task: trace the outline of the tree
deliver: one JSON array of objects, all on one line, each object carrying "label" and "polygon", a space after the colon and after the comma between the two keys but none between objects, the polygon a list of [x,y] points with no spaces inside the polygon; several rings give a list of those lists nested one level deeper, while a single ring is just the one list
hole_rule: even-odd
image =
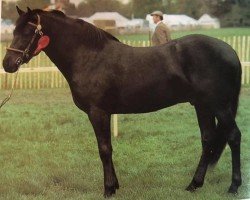
[{"label": "tree", "polygon": [[221,17],[221,22],[222,26],[250,26],[250,17],[249,13],[250,7],[250,0],[231,0],[232,6],[231,12],[227,13]]},{"label": "tree", "polygon": [[18,5],[21,9],[26,10],[26,7],[30,7],[31,9],[38,8],[42,9],[49,5],[50,4],[50,0],[35,0],[37,1],[31,0],[20,0],[16,2],[12,2],[4,1],[2,3],[2,18],[5,19],[11,19],[14,23],[18,17],[18,15],[16,11],[16,5]]},{"label": "tree", "polygon": [[92,15],[96,12],[111,12],[116,11],[126,16],[129,16],[129,11],[128,7],[130,6],[122,4],[120,1],[116,0],[101,0],[103,1],[97,0],[86,0],[79,4],[78,8],[77,9],[77,15],[81,17],[88,17]]},{"label": "tree", "polygon": [[204,13],[202,13],[205,9],[205,7],[204,0],[148,0],[144,1],[138,0],[132,0],[132,5],[133,3],[132,9],[134,13],[135,16],[138,17],[145,18],[146,14],[148,14],[155,10],[159,10],[167,14],[186,14],[193,17],[198,18]]},{"label": "tree", "polygon": [[231,0],[205,0],[205,3],[208,8],[210,14],[211,14],[217,17],[221,17],[228,13],[232,10],[233,1]]},{"label": "tree", "polygon": [[21,8],[24,9],[27,7],[31,7],[29,8],[34,9],[40,8],[38,9],[43,9],[49,5],[50,5],[50,0],[35,0],[37,1],[31,0],[20,0],[15,3]]},{"label": "tree", "polygon": [[166,12],[164,13],[171,14],[185,14],[195,18],[199,18],[201,15],[204,9],[204,1],[202,0],[177,0],[173,1],[169,1],[167,5],[166,6]]},{"label": "tree", "polygon": [[65,14],[70,15],[76,15],[77,11],[75,5],[76,4],[71,3],[67,3],[64,8],[65,12]]},{"label": "tree", "polygon": [[8,3],[4,1],[2,3],[2,16],[0,16],[4,19],[10,19],[14,22],[17,18],[18,16],[15,5],[17,5],[13,2],[10,2]]},{"label": "tree", "polygon": [[[137,0],[132,0],[132,12],[135,17],[140,18],[144,18],[147,16],[145,15],[151,13],[155,10],[161,10],[164,12],[164,10],[162,10],[162,5],[163,1],[161,0],[143,0],[145,1]],[[172,0],[168,1],[169,2]]]}]

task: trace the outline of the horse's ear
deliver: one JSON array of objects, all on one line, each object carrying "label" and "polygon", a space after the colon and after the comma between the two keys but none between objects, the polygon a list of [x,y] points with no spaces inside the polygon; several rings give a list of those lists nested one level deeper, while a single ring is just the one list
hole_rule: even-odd
[{"label": "horse's ear", "polygon": [[31,10],[28,6],[27,8],[27,13],[30,13],[31,11]]},{"label": "horse's ear", "polygon": [[20,16],[25,13],[25,12],[21,10],[17,5],[16,7],[17,11],[19,15]]}]

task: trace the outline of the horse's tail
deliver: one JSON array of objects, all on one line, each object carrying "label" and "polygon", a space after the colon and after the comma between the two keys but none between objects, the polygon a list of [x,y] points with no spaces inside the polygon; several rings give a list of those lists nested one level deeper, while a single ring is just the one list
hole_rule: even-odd
[{"label": "horse's tail", "polygon": [[[215,165],[218,161],[227,143],[228,139],[228,133],[224,131],[223,127],[218,122],[216,129],[216,136],[215,141],[212,148],[212,152],[210,160],[210,165]],[[234,118],[236,118],[236,116],[238,108],[239,98],[241,87],[241,76],[242,70],[240,60],[239,62],[238,69],[236,73],[235,87],[233,93],[233,97],[231,103],[231,110]]]},{"label": "horse's tail", "polygon": [[233,117],[236,118],[237,111],[238,109],[239,97],[241,89],[241,83],[242,71],[242,67],[240,61],[239,62],[239,66],[237,75],[236,79],[236,83],[235,86],[236,86],[234,91],[234,95],[233,97],[231,106]]}]

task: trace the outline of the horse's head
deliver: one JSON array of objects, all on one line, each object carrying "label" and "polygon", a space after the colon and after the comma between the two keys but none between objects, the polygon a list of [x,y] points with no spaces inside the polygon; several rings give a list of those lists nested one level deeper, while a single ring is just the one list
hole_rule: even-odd
[{"label": "horse's head", "polygon": [[[47,46],[49,42],[48,39],[43,36],[42,27],[40,23],[40,17],[39,13],[44,11],[31,10],[28,8],[26,13],[17,7],[17,11],[19,15],[19,17],[16,22],[16,26],[13,33],[13,40],[11,44],[7,49],[7,51],[3,61],[3,66],[5,71],[11,73],[16,72],[20,66],[24,63],[28,63],[31,58],[39,53],[42,49],[41,47]],[[42,39],[42,45],[40,43]]]}]

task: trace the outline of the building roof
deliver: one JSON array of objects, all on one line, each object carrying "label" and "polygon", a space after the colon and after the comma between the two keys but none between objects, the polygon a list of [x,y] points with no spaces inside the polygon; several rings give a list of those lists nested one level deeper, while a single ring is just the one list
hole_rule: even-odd
[{"label": "building roof", "polygon": [[216,18],[214,18],[207,14],[203,14],[198,21],[201,23],[216,22],[218,22],[218,19]]},{"label": "building roof", "polygon": [[186,15],[164,15],[164,22],[165,22],[170,25],[198,25],[198,21],[193,18],[190,17]]},{"label": "building roof", "polygon": [[116,26],[119,27],[127,27],[128,23],[129,25],[130,20],[123,16],[117,12],[96,12],[95,14],[90,17],[89,17],[87,21],[91,22],[92,24],[94,21],[95,20],[114,20],[116,22]]},{"label": "building roof", "polygon": [[1,33],[12,33],[15,27],[15,25],[10,21],[12,20],[7,20],[1,19]]},{"label": "building roof", "polygon": [[205,15],[202,15],[198,21],[201,26],[206,26],[210,27],[208,26],[215,28],[220,28],[220,22],[218,18],[214,18],[207,14],[203,14]]},{"label": "building roof", "polygon": [[[198,25],[198,21],[193,18],[190,17],[186,15],[170,15],[164,14],[163,17],[163,22],[169,25],[170,26],[178,26],[178,25],[180,26],[185,25],[183,26],[188,25]],[[149,13],[146,18],[150,23],[154,23],[153,22],[152,18]]]}]

